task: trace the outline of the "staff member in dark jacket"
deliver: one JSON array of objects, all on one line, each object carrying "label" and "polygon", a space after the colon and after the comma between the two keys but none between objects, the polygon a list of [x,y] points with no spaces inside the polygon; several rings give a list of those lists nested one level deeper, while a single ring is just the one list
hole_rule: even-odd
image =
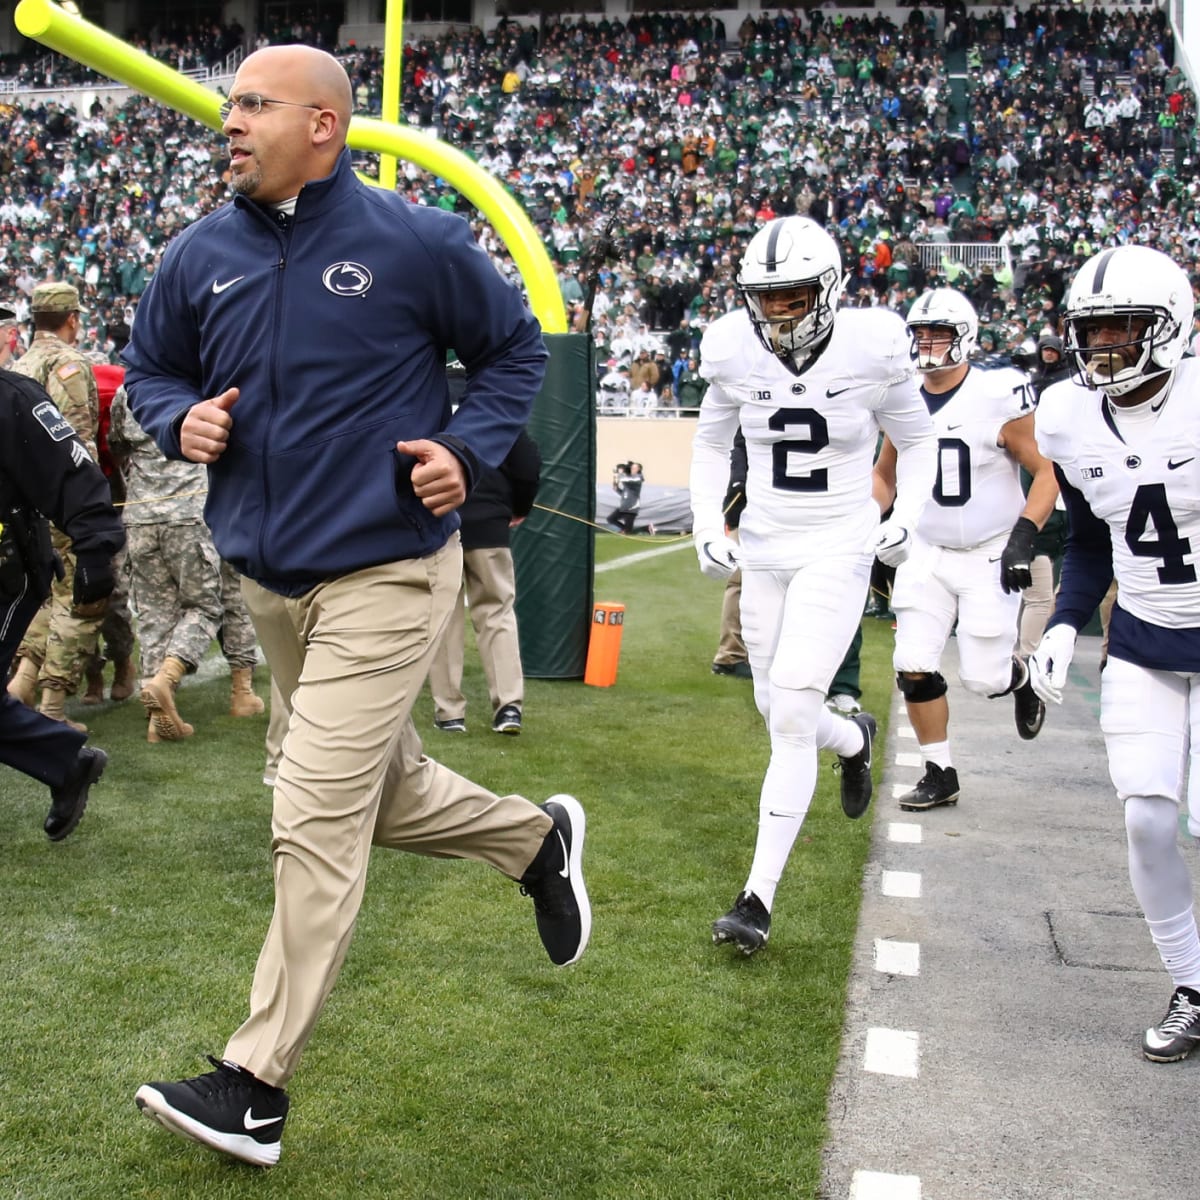
[{"label": "staff member in dark jacket", "polygon": [[[124,359],[133,414],[166,454],[209,465],[206,515],[218,553],[244,575],[243,594],[289,719],[274,791],[272,821],[275,909],[255,971],[248,1015],[211,1071],[186,1081],[146,1083],[135,1096],[144,1113],[175,1132],[258,1166],[277,1162],[289,1103],[286,1090],[346,956],[361,902],[372,843],[429,856],[481,860],[519,883],[531,898],[542,945],[557,966],[580,958],[590,936],[590,909],[581,869],[586,817],[578,800],[560,793],[537,805],[518,795],[494,793],[425,756],[410,715],[462,582],[457,512],[485,467],[499,465],[528,419],[547,359],[539,325],[458,217],[359,182],[345,144],[352,106],[349,78],[334,57],[308,46],[286,45],[257,50],[240,65],[223,110],[234,199],[175,238],[141,301]],[[464,364],[468,380],[463,403],[449,416],[445,363],[450,348]]]},{"label": "staff member in dark jacket", "polygon": [[540,478],[541,457],[535,441],[522,431],[500,468],[486,470],[460,510],[464,574],[456,605],[430,667],[430,686],[434,701],[436,727],[446,732],[465,732],[466,699],[462,691],[465,629],[464,602],[469,608],[479,653],[489,688],[494,732],[515,735],[521,733],[524,702],[524,681],[515,608],[516,584],[509,531],[522,523],[532,509]]},{"label": "staff member in dark jacket", "polygon": [[[8,371],[0,372],[0,679],[6,678],[15,652],[28,625],[41,606],[57,568],[46,516],[71,538],[77,561],[72,600],[85,616],[100,613],[115,584],[111,560],[125,542],[123,527],[112,505],[107,480],[69,424],[37,382]],[[86,747],[87,735],[28,707],[4,691],[0,691],[0,761],[50,786],[52,803],[43,828],[53,842],[65,838],[77,826],[86,805],[90,786],[100,778],[108,758],[102,750]]]}]

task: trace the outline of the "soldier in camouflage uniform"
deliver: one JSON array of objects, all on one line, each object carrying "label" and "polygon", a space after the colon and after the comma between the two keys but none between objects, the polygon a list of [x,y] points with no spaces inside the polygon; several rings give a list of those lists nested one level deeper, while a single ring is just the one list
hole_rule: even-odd
[{"label": "soldier in camouflage uniform", "polygon": [[[81,608],[72,604],[75,564],[69,537],[55,528],[52,541],[64,565],[65,576],[54,583],[49,597],[30,625],[18,651],[19,664],[8,692],[32,707],[38,683],[41,687],[40,713],[65,722],[64,699],[76,691],[87,662],[95,652],[106,602]],[[88,357],[73,347],[80,329],[81,311],[78,290],[66,283],[50,282],[37,285],[30,300],[34,329],[33,345],[12,369],[39,382],[97,463],[98,390]],[[87,727],[68,721],[75,728],[85,733]]]},{"label": "soldier in camouflage uniform", "polygon": [[118,388],[112,403],[109,445],[123,472],[126,488],[125,519],[131,592],[140,632],[142,674],[141,699],[149,719],[147,739],[152,742],[181,740],[194,734],[194,727],[180,716],[175,698],[179,682],[203,659],[213,639],[220,631],[223,650],[232,670],[231,714],[243,717],[263,712],[263,703],[252,690],[252,669],[256,661],[256,643],[235,572],[221,563],[202,517],[208,476],[205,466],[187,461],[166,459],[130,413],[124,388]]}]

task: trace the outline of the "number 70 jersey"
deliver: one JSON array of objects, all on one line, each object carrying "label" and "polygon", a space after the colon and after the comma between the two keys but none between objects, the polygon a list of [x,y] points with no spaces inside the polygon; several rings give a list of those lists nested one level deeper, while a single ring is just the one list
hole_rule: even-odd
[{"label": "number 70 jersey", "polygon": [[1151,426],[1144,426],[1130,443],[1123,440],[1101,394],[1065,380],[1044,392],[1034,418],[1040,452],[1059,466],[1068,482],[1082,494],[1093,514],[1110,527],[1113,568],[1122,609],[1141,620],[1167,628],[1200,628],[1200,360],[1192,358],[1180,362],[1161,412]]},{"label": "number 70 jersey", "polygon": [[859,552],[880,517],[871,493],[872,467],[881,427],[900,448],[932,437],[932,426],[914,379],[906,327],[898,315],[882,308],[839,310],[828,344],[818,358],[797,377],[761,346],[744,311],[731,312],[710,325],[701,343],[701,373],[709,382],[693,443],[691,490],[695,530],[720,533],[722,524],[721,504],[729,478],[728,450],[740,423],[747,454],[746,507],[738,527],[744,565],[765,569],[787,569],[821,554]]}]

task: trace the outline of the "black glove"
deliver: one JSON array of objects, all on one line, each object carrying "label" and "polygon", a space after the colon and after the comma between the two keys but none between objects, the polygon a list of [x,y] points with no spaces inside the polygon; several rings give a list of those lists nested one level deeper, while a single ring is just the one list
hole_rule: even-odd
[{"label": "black glove", "polygon": [[1006,594],[1022,591],[1032,585],[1031,563],[1033,556],[1034,541],[1038,531],[1036,524],[1027,518],[1019,517],[1014,526],[1001,556],[1001,585]]},{"label": "black glove", "polygon": [[746,485],[744,480],[731,480],[728,487],[723,503],[723,511],[726,528],[737,528],[740,522],[740,518],[746,505]]},{"label": "black glove", "polygon": [[110,557],[95,558],[80,556],[76,561],[73,589],[73,603],[76,609],[94,605],[107,599],[115,589],[115,578]]}]

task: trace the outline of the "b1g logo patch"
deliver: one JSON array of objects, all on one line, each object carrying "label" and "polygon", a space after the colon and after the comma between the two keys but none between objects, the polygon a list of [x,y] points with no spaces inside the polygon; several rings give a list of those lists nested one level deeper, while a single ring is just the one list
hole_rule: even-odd
[{"label": "b1g logo patch", "polygon": [[62,441],[75,435],[75,431],[71,425],[52,402],[48,400],[38,403],[33,410],[33,415],[55,442]]}]

